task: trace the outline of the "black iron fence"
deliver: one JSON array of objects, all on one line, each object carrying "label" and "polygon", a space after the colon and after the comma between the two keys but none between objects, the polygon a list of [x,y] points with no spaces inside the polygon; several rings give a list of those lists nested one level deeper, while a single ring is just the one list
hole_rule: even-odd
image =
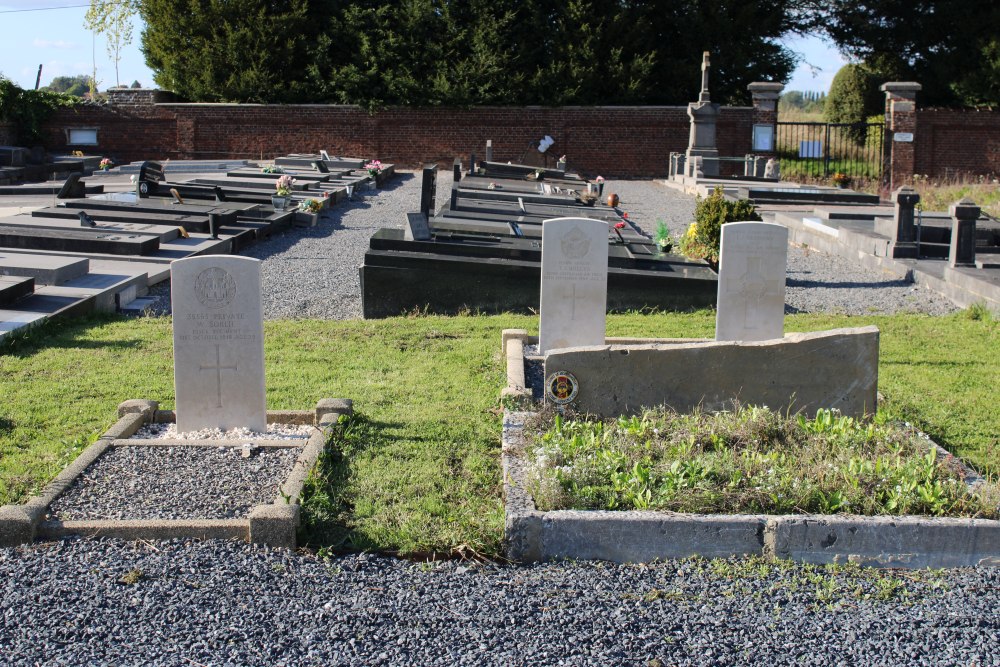
[{"label": "black iron fence", "polygon": [[844,124],[813,122],[778,122],[776,147],[779,155],[782,178],[793,180],[797,177],[812,179],[832,178],[834,174],[840,173],[851,179],[881,179],[885,169],[885,127],[883,123],[866,123]]}]

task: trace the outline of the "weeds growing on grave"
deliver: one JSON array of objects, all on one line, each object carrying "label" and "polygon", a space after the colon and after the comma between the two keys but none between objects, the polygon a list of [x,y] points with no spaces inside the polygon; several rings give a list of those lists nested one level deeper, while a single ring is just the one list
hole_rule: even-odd
[{"label": "weeds growing on grave", "polygon": [[986,482],[971,491],[964,481],[965,470],[953,459],[939,456],[937,448],[914,429],[876,420],[859,420],[820,409],[814,418],[788,417],[764,407],[738,406],[728,412],[680,414],[662,409],[613,420],[568,419],[553,414],[550,425],[536,436],[533,447],[532,489],[538,509],[650,509],[703,513],[917,514],[993,518],[1000,516],[1000,487]]}]

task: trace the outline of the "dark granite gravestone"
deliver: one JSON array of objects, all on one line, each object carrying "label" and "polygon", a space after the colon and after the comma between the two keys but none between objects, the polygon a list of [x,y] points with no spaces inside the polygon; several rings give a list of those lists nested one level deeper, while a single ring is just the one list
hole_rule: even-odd
[{"label": "dark granite gravestone", "polygon": [[421,188],[420,211],[426,219],[435,214],[436,193],[437,185],[437,164],[424,164],[422,171],[422,183]]},{"label": "dark granite gravestone", "polygon": [[80,180],[83,175],[81,172],[71,172],[67,178],[64,184],[57,195],[57,199],[64,199],[85,197],[86,193],[84,185]]},{"label": "dark granite gravestone", "polygon": [[914,210],[916,205],[920,200],[920,195],[913,189],[902,185],[892,195],[892,199],[895,204],[893,227],[888,255],[894,258],[916,258],[918,254],[916,230],[914,222]]},{"label": "dark granite gravestone", "polygon": [[461,159],[456,157],[453,162],[453,181],[457,183],[462,180],[462,164]]},{"label": "dark granite gravestone", "polygon": [[432,237],[427,221],[426,216],[422,213],[407,213],[407,225],[404,229],[404,238],[409,241],[421,241],[430,240]]}]

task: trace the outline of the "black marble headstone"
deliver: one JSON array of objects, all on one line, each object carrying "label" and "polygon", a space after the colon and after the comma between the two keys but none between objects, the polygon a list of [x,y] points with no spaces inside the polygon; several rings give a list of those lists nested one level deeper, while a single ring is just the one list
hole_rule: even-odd
[{"label": "black marble headstone", "polygon": [[424,215],[426,220],[436,213],[435,201],[436,197],[437,164],[432,164],[428,163],[423,166],[422,175],[422,181],[420,205],[420,213]]}]

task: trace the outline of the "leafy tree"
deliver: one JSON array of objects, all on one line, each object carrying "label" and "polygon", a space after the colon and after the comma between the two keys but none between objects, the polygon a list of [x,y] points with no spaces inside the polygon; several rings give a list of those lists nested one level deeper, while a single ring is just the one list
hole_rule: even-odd
[{"label": "leafy tree", "polygon": [[132,42],[132,19],[139,7],[139,0],[92,0],[85,16],[85,26],[92,31],[105,36],[107,43],[107,51],[110,58],[114,61],[116,76],[116,86],[120,87],[119,72],[119,65],[122,50]]},{"label": "leafy tree", "polygon": [[859,145],[864,145],[867,135],[867,117],[878,114],[883,108],[883,98],[879,90],[877,76],[863,65],[850,63],[839,69],[832,82],[830,92],[824,107],[824,115],[829,122],[838,123],[853,123],[855,127],[848,128],[848,136]]},{"label": "leafy tree", "polygon": [[866,64],[882,80],[913,80],[922,84],[921,99],[927,104],[1000,104],[1000,67],[996,33],[1000,20],[1000,4],[993,0],[822,0],[811,8],[811,17],[817,28],[827,33],[843,52]]},{"label": "leafy tree", "polygon": [[276,0],[269,2],[254,0],[141,0],[140,13],[146,26],[142,36],[142,50],[158,85],[195,101],[220,102],[298,102],[313,101],[306,83],[306,71],[310,63],[309,47],[317,41],[321,3],[304,0]]},{"label": "leafy tree", "polygon": [[91,78],[87,75],[78,75],[74,76],[62,76],[53,78],[52,82],[43,89],[53,92],[62,93],[79,97],[83,97],[89,89]]}]

